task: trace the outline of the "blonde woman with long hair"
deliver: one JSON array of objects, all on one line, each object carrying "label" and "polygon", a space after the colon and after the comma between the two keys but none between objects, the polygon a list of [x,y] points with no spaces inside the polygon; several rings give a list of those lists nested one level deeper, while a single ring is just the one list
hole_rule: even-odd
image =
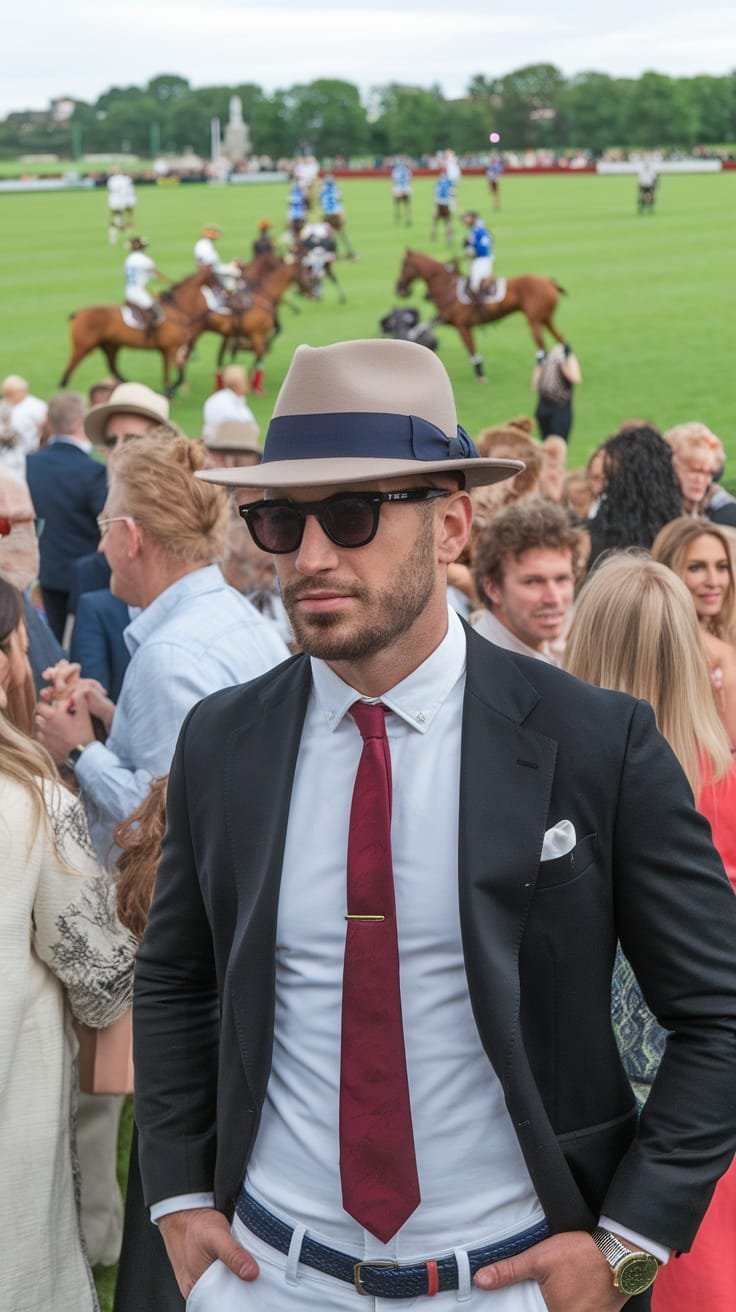
[{"label": "blonde woman with long hair", "polygon": [[656,537],[652,546],[652,556],[675,572],[688,588],[696,611],[702,640],[707,655],[714,699],[732,746],[736,745],[736,653],[734,642],[736,594],[732,545],[727,532],[704,517],[682,516],[667,524]]},{"label": "blonde woman with long hair", "polygon": [[[589,579],[579,597],[566,654],[567,670],[588,682],[648,699],[653,707],[659,728],[679,759],[691,783],[698,807],[711,823],[713,839],[731,879],[736,883],[736,767],[713,700],[697,617],[686,585],[667,567],[641,553],[619,553],[603,561]],[[691,1312],[698,1307],[713,1312],[732,1312],[736,1277],[736,1248],[732,1242],[736,1219],[736,1164],[732,1166],[719,1183],[691,1251],[661,1269],[653,1290],[652,1312]],[[630,968],[620,952],[613,983],[612,1017],[624,1064],[640,1099],[647,1097],[666,1039],[646,1007]]]},{"label": "blonde woman with long hair", "polygon": [[687,588],[673,572],[644,553],[621,552],[604,559],[589,578],[578,599],[567,648],[566,669],[586,681],[607,688],[625,691],[652,703],[659,728],[683,766],[695,796],[728,775],[732,761],[729,746],[714,705],[698,621]]},{"label": "blonde woman with long hair", "polygon": [[70,1016],[97,1027],[108,1024],[129,1006],[135,942],[115,918],[114,887],[94,860],[81,803],[59,783],[54,764],[43,748],[9,722],[0,709],[0,961],[3,967],[0,994],[0,1232],[7,1237],[0,1269],[0,1306],[19,1312],[97,1312],[97,1299],[81,1241],[75,1195],[72,1124],[76,1082],[75,1045]]}]

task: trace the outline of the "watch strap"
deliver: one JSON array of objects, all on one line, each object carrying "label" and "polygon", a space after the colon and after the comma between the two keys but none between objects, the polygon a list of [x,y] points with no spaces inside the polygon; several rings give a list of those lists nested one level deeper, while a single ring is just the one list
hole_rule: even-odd
[{"label": "watch strap", "polygon": [[599,1250],[613,1269],[625,1258],[630,1256],[633,1250],[621,1243],[611,1232],[600,1227],[596,1227],[592,1232],[591,1237]]},{"label": "watch strap", "polygon": [[76,766],[79,759],[89,744],[81,744],[70,749],[65,764],[73,770]]}]

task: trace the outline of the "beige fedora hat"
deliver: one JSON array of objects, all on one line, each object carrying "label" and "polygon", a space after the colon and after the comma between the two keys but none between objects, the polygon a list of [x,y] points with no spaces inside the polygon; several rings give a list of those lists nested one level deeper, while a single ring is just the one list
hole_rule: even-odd
[{"label": "beige fedora hat", "polygon": [[210,450],[232,453],[237,453],[257,455],[260,461],[262,455],[262,451],[259,445],[260,430],[258,424],[253,421],[230,420],[221,422],[211,433],[205,434],[202,440],[205,447]]},{"label": "beige fedora hat", "polygon": [[445,369],[434,353],[412,342],[388,339],[347,341],[324,347],[298,346],[277,398],[259,466],[201,471],[196,476],[223,485],[274,489],[345,484],[421,474],[462,471],[467,487],[491,484],[514,475],[525,467],[519,460],[482,458],[465,432],[458,427],[452,387]]},{"label": "beige fedora hat", "polygon": [[166,398],[145,385],[134,382],[125,382],[118,385],[105,403],[91,408],[84,420],[85,433],[92,442],[98,444],[102,441],[106,422],[111,415],[122,413],[136,414],[148,418],[155,424],[167,423],[179,432],[178,426],[171,421],[169,416],[170,406]]}]

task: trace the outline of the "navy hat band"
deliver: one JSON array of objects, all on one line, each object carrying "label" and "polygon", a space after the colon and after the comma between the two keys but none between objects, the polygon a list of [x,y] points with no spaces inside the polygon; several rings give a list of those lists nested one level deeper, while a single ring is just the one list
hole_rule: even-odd
[{"label": "navy hat band", "polygon": [[282,416],[271,419],[264,446],[263,464],[278,461],[314,459],[340,459],[351,458],[433,461],[479,458],[479,452],[466,432],[459,425],[456,437],[449,437],[430,422],[420,417],[390,413],[343,412],[335,413]]}]

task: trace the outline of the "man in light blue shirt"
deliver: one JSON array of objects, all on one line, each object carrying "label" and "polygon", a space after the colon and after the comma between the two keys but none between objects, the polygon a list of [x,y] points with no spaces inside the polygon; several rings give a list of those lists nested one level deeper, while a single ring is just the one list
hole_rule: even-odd
[{"label": "man in light blue shirt", "polygon": [[[221,556],[230,509],[225,498],[192,476],[201,457],[197,448],[184,437],[162,446],[156,439],[142,438],[125,445],[112,463],[110,490],[99,524],[104,552],[112,568],[111,591],[141,611],[124,631],[131,657],[116,707],[103,696],[98,686],[82,680],[76,688],[58,686],[56,700],[41,705],[39,735],[58,763],[67,762],[77,775],[97,854],[105,862],[112,860],[114,827],[145,798],[153,779],[167,773],[181,724],[189,710],[208,693],[254,678],[288,657],[288,649],[272,623],[262,617],[246,599],[226,584],[216,560]],[[92,715],[109,730],[105,743],[96,740]]]}]

